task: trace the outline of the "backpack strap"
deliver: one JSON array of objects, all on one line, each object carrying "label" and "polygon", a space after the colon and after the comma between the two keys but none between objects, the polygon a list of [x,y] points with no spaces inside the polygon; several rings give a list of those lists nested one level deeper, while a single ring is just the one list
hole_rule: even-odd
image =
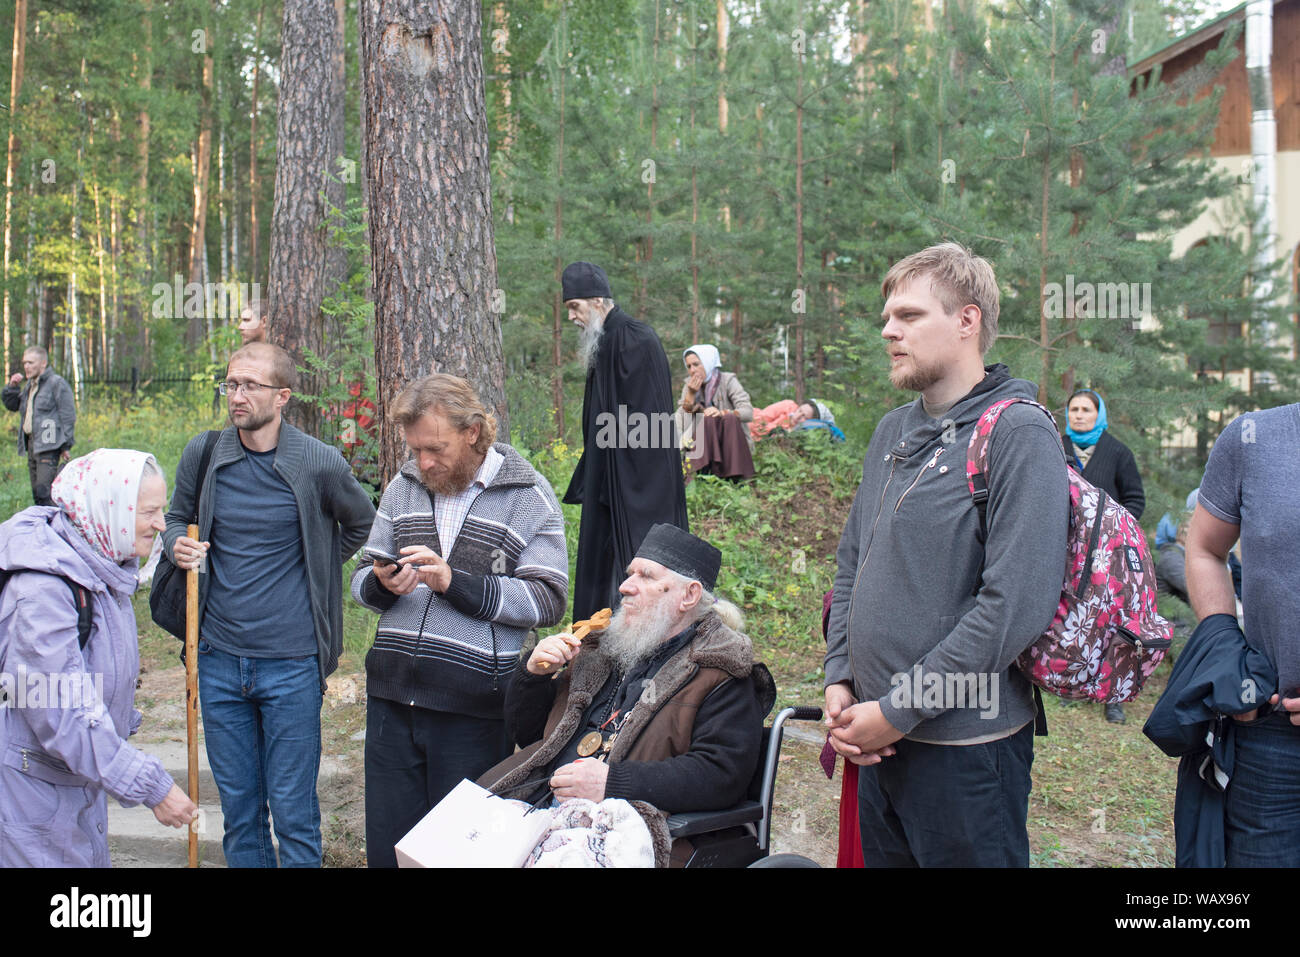
[{"label": "backpack strap", "polygon": [[79,647],[83,652],[90,636],[93,620],[93,606],[89,590],[73,580],[65,578],[66,582],[72,591],[74,603],[78,613],[78,637]]},{"label": "backpack strap", "polygon": [[[1054,431],[1056,427],[1054,418],[1049,410],[1035,401],[1019,397],[1015,397],[998,401],[988,408],[978,421],[968,444],[966,472],[969,490],[978,515],[979,525],[977,537],[981,545],[985,545],[987,534],[987,504],[989,495],[988,478],[988,457],[993,429],[1005,409],[1011,405],[1021,403],[1039,408],[1051,420]],[[1047,720],[1040,689],[1034,685],[1035,714],[1035,737],[1048,736]],[[982,557],[971,595],[976,596],[982,584],[984,562]]]},{"label": "backpack strap", "polygon": [[1013,397],[998,401],[988,408],[979,419],[968,443],[966,471],[969,490],[979,518],[979,541],[983,544],[987,535],[988,457],[993,430],[1005,409],[1014,404],[1027,404],[1039,409],[1049,418],[1055,431],[1055,419],[1047,408],[1033,400],[1021,397]]},{"label": "backpack strap", "polygon": [[[1013,404],[1021,403],[1037,407],[1049,418],[1055,431],[1055,421],[1050,411],[1035,401],[1020,397],[1013,397],[998,401],[989,407],[977,421],[968,444],[966,470],[968,487],[978,515],[977,539],[983,546],[987,536],[987,504],[989,496],[988,477],[988,458],[993,430],[1003,411]],[[984,565],[982,557],[971,593],[972,597],[977,595],[982,583]]]},{"label": "backpack strap", "polygon": [[211,457],[217,441],[222,433],[218,430],[208,430],[205,434],[203,449],[200,461],[198,474],[199,478],[190,524],[199,524],[199,510],[201,497],[205,488]]}]

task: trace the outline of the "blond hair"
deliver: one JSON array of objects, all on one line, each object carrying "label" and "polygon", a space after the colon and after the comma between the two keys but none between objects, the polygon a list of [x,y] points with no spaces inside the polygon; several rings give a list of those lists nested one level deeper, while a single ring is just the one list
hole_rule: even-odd
[{"label": "blond hair", "polygon": [[981,355],[986,354],[996,340],[1000,296],[993,268],[989,262],[958,243],[948,242],[929,247],[896,262],[889,270],[882,284],[882,293],[887,300],[895,289],[921,278],[929,279],[931,292],[941,303],[948,314],[955,313],[968,304],[974,304],[981,312],[979,343]]},{"label": "blond hair", "polygon": [[484,406],[468,380],[441,372],[414,380],[394,399],[388,414],[403,428],[408,427],[424,415],[435,410],[446,416],[453,428],[462,432],[477,424],[480,428],[478,439],[473,447],[476,453],[484,455],[496,440],[497,423],[494,415]]},{"label": "blond hair", "polygon": [[269,359],[272,371],[272,377],[277,381],[267,384],[282,388],[297,389],[297,371],[294,361],[287,351],[280,347],[270,343],[257,341],[246,344],[231,355],[228,366],[242,360],[263,361]]}]

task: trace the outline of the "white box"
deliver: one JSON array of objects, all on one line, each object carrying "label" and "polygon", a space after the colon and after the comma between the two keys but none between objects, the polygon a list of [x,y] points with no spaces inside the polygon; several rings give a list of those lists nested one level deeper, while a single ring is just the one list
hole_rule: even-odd
[{"label": "white box", "polygon": [[530,811],[523,803],[501,799],[465,778],[396,844],[395,851],[399,867],[521,867],[550,825],[552,815],[546,808]]}]

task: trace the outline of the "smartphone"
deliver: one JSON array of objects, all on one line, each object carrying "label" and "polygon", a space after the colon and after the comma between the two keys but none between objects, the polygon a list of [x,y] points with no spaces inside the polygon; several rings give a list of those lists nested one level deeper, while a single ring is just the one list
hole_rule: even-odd
[{"label": "smartphone", "polygon": [[363,551],[372,559],[375,564],[383,566],[397,566],[401,563],[398,557],[372,546],[366,546]]}]

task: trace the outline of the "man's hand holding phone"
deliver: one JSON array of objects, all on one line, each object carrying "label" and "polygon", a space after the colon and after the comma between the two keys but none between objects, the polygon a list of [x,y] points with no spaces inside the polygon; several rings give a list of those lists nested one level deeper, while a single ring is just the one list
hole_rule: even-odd
[{"label": "man's hand holding phone", "polygon": [[414,591],[420,580],[417,571],[409,565],[401,565],[398,557],[367,545],[365,552],[373,561],[373,572],[381,585],[390,592],[397,595],[404,595]]},{"label": "man's hand holding phone", "polygon": [[419,580],[438,593],[443,593],[450,587],[452,571],[444,559],[431,549],[422,545],[412,545],[401,548],[402,557],[401,561],[406,568],[415,567]]}]

